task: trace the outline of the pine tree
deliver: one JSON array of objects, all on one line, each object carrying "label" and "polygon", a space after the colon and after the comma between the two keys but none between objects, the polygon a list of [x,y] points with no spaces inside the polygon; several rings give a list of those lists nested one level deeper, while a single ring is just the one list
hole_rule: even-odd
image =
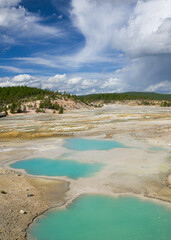
[{"label": "pine tree", "polygon": [[5,105],[4,107],[4,111],[7,116],[8,114],[7,107]]},{"label": "pine tree", "polygon": [[62,106],[61,107],[60,105],[59,114],[63,114],[63,110],[64,110]]},{"label": "pine tree", "polygon": [[26,106],[24,104],[23,109],[24,114],[26,111]]},{"label": "pine tree", "polygon": [[10,107],[10,113],[13,114],[15,113],[17,106],[15,102],[13,102]]}]

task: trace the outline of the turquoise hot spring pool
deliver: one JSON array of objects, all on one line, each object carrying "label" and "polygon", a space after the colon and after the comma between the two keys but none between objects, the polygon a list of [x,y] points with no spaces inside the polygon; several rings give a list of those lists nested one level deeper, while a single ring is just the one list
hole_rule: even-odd
[{"label": "turquoise hot spring pool", "polygon": [[114,198],[106,196],[92,195],[86,195],[80,197],[65,209],[50,211],[35,221],[29,229],[29,240],[59,240],[115,240],[171,240],[171,212],[165,207],[149,201],[144,201],[137,198],[126,197]]}]

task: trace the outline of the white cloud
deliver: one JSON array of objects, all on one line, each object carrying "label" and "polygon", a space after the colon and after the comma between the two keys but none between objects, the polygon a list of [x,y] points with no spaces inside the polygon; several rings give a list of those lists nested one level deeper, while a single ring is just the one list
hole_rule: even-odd
[{"label": "white cloud", "polygon": [[[147,0],[134,1],[117,1],[107,0],[109,1],[95,0],[90,1],[88,0],[73,0],[71,14],[74,26],[78,28],[85,38],[85,47],[76,55],[74,60],[79,62],[104,61],[100,56],[107,57],[109,53],[108,51],[115,50],[123,51],[130,56],[142,56],[150,54],[166,53],[171,52],[171,46],[170,42],[171,36],[171,0],[153,0],[145,1]],[[136,3],[132,6],[132,2]]]},{"label": "white cloud", "polygon": [[26,74],[21,74],[17,75],[13,77],[8,77],[0,78],[0,87],[13,86],[25,85],[35,87],[39,87],[40,81],[40,79],[36,77]]},{"label": "white cloud", "polygon": [[14,60],[21,61],[26,63],[40,65],[47,66],[53,68],[61,67],[62,69],[62,65],[64,68],[63,63],[59,63],[55,61],[57,59],[53,56],[44,56],[42,57],[19,57],[11,59]]},{"label": "white cloud", "polygon": [[[142,91],[148,89],[154,89],[154,91],[165,91],[166,80],[170,83],[171,69],[171,0],[121,0],[72,0],[71,19],[74,26],[85,37],[85,45],[81,50],[71,55],[60,56],[40,54],[40,53],[31,57],[17,58],[17,60],[26,64],[41,65],[52,68],[62,68],[71,69],[79,67],[94,67],[99,62],[103,68],[109,65],[118,66],[118,69],[112,74],[100,75],[93,73],[89,74],[56,75],[52,77],[48,77],[36,78],[44,87],[62,90],[75,93],[109,92],[132,91]],[[0,14],[0,25],[8,29],[14,28],[18,34],[21,27],[21,35],[25,36],[31,32],[32,36],[36,36],[37,32],[48,36],[52,34],[58,35],[58,32],[53,32],[54,28],[48,28],[40,24],[41,20],[39,16],[30,13],[22,7],[15,7],[20,1],[14,0],[10,1],[0,0],[0,5],[3,10]],[[15,40],[10,35],[2,35],[1,41],[6,41],[11,42]],[[13,27],[15,23],[18,27]],[[13,81],[10,77],[9,81]]]},{"label": "white cloud", "polygon": [[[73,68],[82,66],[86,63],[89,68],[91,66],[87,64],[99,63],[122,64],[125,58],[125,54],[127,58],[128,56],[130,63],[134,57],[143,57],[151,55],[167,54],[171,53],[171,45],[170,41],[171,37],[171,0],[140,0],[142,1],[134,0],[130,1],[106,0],[107,1],[99,0],[72,0],[72,8],[70,12],[73,25],[81,32],[85,39],[85,46],[78,52],[72,55],[58,56],[42,55],[25,58],[17,58],[20,60],[35,64],[45,65],[49,67]],[[123,51],[123,55],[119,53]]]},{"label": "white cloud", "polygon": [[29,82],[30,84],[30,82],[35,81],[35,77],[33,77],[27,74],[21,74],[19,75],[18,75],[12,78],[12,82],[19,83],[25,83]]},{"label": "white cloud", "polygon": [[[73,8],[71,12],[71,16],[74,24],[85,37],[85,45],[83,49],[73,57],[73,60],[79,64],[95,62],[107,62],[115,64],[121,60],[114,52],[117,50],[125,53],[120,57],[126,59],[124,67],[114,73],[114,77],[125,83],[125,87],[129,90],[141,91],[145,89],[150,85],[156,84],[166,80],[170,81],[171,71],[171,16],[171,0],[148,0],[126,1],[109,0],[105,1],[101,0],[84,0],[80,2],[79,0],[73,0],[72,3]],[[111,91],[116,84],[118,83],[105,80],[102,86],[105,90],[109,84]],[[123,88],[118,87],[119,91]]]},{"label": "white cloud", "polygon": [[37,77],[26,74],[20,74],[13,77],[0,78],[0,86],[11,86],[26,85],[32,87],[40,87],[45,88],[62,91],[66,91],[71,93],[74,94],[84,94],[100,92],[110,92],[112,87],[113,92],[117,92],[125,90],[124,89],[124,83],[121,83],[118,79],[114,79],[109,76],[97,74],[95,73],[88,76],[87,74],[81,74],[80,72],[80,76],[76,76],[74,77],[71,75],[62,74],[58,74],[54,76],[45,77],[41,76]]},{"label": "white cloud", "polygon": [[137,4],[133,10],[128,21],[124,26],[119,29],[115,29],[115,33],[113,42],[113,46],[118,48],[130,55],[135,56],[142,56],[150,54],[171,53],[171,41],[170,43],[171,35],[171,0],[150,0],[148,1],[138,1]]},{"label": "white cloud", "polygon": [[17,74],[21,73],[19,74],[24,73],[33,73],[36,71],[32,69],[22,68],[20,68],[12,66],[8,66],[2,65],[1,67],[0,65],[0,69],[2,69],[6,71],[12,73],[10,72],[15,73],[19,73]]},{"label": "white cloud", "polygon": [[70,85],[74,84],[77,84],[81,82],[82,78],[80,77],[76,77],[69,79],[68,84],[72,84]]},{"label": "white cloud", "polygon": [[[129,59],[129,63],[133,59],[131,58],[148,56],[152,54],[155,55],[171,53],[171,45],[170,41],[171,37],[171,0],[140,0],[142,1],[134,0],[130,1],[126,0],[122,1],[116,0],[105,0],[107,1],[99,0],[72,0],[71,19],[74,25],[83,35],[85,39],[85,46],[78,52],[72,55],[58,56],[42,55],[24,58],[19,58],[17,59],[29,63],[43,65],[50,67],[70,68],[83,66],[86,63],[89,68],[91,63],[107,63],[115,65],[115,63],[122,65],[126,55]],[[122,51],[124,54],[120,54]]]},{"label": "white cloud", "polygon": [[127,12],[124,12],[125,7],[123,4],[119,7],[111,1],[100,1],[92,0],[94,1],[84,0],[81,1],[77,0],[73,0],[72,3],[71,17],[74,25],[82,33],[85,38],[85,46],[72,60],[79,63],[99,61],[104,61],[109,60],[107,56],[104,55],[105,51],[111,48],[112,44],[114,29],[121,25],[126,18],[127,20]]},{"label": "white cloud", "polygon": [[[130,85],[124,78],[122,79],[123,76],[121,75],[121,79],[111,76],[117,75],[117,73],[100,74],[100,73],[79,73],[75,75],[68,74],[70,75],[64,74],[57,74],[53,76],[47,76],[49,77],[41,76],[34,76],[27,74],[20,74],[13,77],[8,77],[0,78],[0,87],[5,86],[15,86],[24,85],[32,87],[39,87],[51,89],[53,90],[66,91],[69,93],[82,95],[81,94],[101,93],[112,92],[140,91],[154,91],[164,93],[171,91],[171,84],[169,81],[165,81],[155,84],[146,83],[146,85],[136,86],[131,81]],[[123,72],[123,74],[129,74],[129,68],[127,72]]]},{"label": "white cloud", "polygon": [[4,69],[4,70],[16,73],[20,73],[24,71],[22,69],[11,66],[0,66],[0,69]]},{"label": "white cloud", "polygon": [[46,82],[56,84],[57,83],[61,83],[62,82],[63,83],[66,79],[66,74],[61,74],[63,75],[58,74],[56,75],[47,79],[49,80]]},{"label": "white cloud", "polygon": [[0,0],[0,7],[11,7],[15,6],[21,2],[21,0]]},{"label": "white cloud", "polygon": [[[159,55],[155,56],[153,55],[134,59],[128,63],[126,67],[120,70],[115,72],[114,75],[116,77],[123,80],[127,83],[127,91],[143,91],[149,87],[150,85],[154,85],[167,80],[167,81],[171,82],[171,57],[168,53],[168,55],[162,54],[164,55]],[[170,89],[168,88],[167,92],[170,93]],[[159,91],[164,92],[161,88]]]},{"label": "white cloud", "polygon": [[118,85],[120,82],[118,78],[109,78],[108,80],[104,82],[104,84],[100,87],[103,88],[116,86],[118,86]]},{"label": "white cloud", "polygon": [[0,87],[4,87],[11,86],[11,84],[9,80],[11,79],[8,77],[3,77],[1,78],[0,79]]},{"label": "white cloud", "polygon": [[41,22],[44,20],[39,16],[36,14],[31,13],[27,11],[24,7],[18,4],[22,1],[18,0],[0,0],[0,31],[1,29],[0,36],[0,42],[4,44],[13,44],[22,39],[28,39],[39,38],[43,37],[43,40],[52,37],[58,37],[62,35],[61,30],[60,30],[55,27],[51,26],[47,26]]},{"label": "white cloud", "polygon": [[159,92],[168,92],[170,91],[171,93],[171,82],[170,82],[166,80],[167,81],[160,82],[156,84],[152,85],[151,84],[148,88],[144,89],[148,92],[156,92],[154,91]]}]

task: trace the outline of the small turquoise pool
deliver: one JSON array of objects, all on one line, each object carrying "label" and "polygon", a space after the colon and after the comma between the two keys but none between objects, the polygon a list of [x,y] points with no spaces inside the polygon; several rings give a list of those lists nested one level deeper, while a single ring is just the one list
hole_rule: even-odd
[{"label": "small turquoise pool", "polygon": [[65,147],[72,150],[80,151],[97,150],[109,150],[115,148],[128,148],[128,146],[126,146],[123,144],[119,142],[111,140],[96,140],[86,139],[78,138],[74,138],[72,139],[66,139],[64,144],[64,148]]},{"label": "small turquoise pool", "polygon": [[89,177],[100,170],[101,169],[103,165],[101,164],[87,164],[74,161],[66,160],[55,160],[39,158],[34,158],[36,159],[31,159],[19,161],[14,163],[10,165],[12,168],[19,169],[23,169],[28,173],[34,175],[58,176],[66,176],[70,178],[76,179],[82,177]]},{"label": "small turquoise pool", "polygon": [[171,211],[163,206],[146,201],[143,201],[135,198],[125,197],[115,199],[107,196],[83,196],[78,199],[65,210],[57,210],[51,211],[36,220],[34,224],[32,224],[29,230],[29,240],[35,239],[38,240],[103,240],[171,240]]}]

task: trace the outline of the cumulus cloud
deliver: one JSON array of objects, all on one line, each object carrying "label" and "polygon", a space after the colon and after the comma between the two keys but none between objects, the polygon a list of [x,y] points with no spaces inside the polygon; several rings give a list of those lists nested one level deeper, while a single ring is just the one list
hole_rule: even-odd
[{"label": "cumulus cloud", "polygon": [[36,81],[35,78],[36,77],[33,77],[27,74],[22,74],[18,75],[12,78],[12,82],[17,83],[24,83],[22,82],[26,83],[28,83],[26,82],[31,83]]},{"label": "cumulus cloud", "polygon": [[129,55],[134,56],[142,56],[151,54],[155,54],[166,53],[166,54],[171,53],[171,41],[170,43],[171,35],[171,0],[150,0],[148,1],[138,1],[137,4],[133,10],[126,25],[125,25],[119,29],[116,29],[114,32],[113,46],[124,51]]},{"label": "cumulus cloud", "polygon": [[103,92],[111,92],[111,88],[113,92],[117,92],[124,91],[125,84],[118,79],[115,79],[111,78],[110,74],[108,75],[101,75],[96,73],[94,74],[81,74],[80,72],[80,76],[73,77],[72,75],[61,74],[57,74],[57,75],[47,77],[41,76],[38,77],[29,75],[30,74],[20,74],[13,77],[0,78],[0,86],[15,86],[24,85],[32,87],[40,87],[40,84],[43,89],[47,88],[52,90],[67,91],[68,93],[77,94],[85,94]]},{"label": "cumulus cloud", "polygon": [[[118,51],[118,53],[122,52],[121,58],[125,59],[125,66],[120,69],[113,74],[113,78],[120,79],[125,82],[126,80],[128,89],[141,90],[148,88],[149,84],[153,85],[164,81],[171,81],[171,39],[171,0],[148,0],[126,1],[109,0],[105,1],[101,0],[84,0],[81,2],[78,0],[73,0],[71,15],[74,24],[85,37],[85,47],[76,55],[74,60],[83,63],[95,61],[108,62],[116,64],[116,61],[120,60],[115,53]],[[111,91],[114,82],[109,84],[111,87]],[[104,86],[106,87],[108,83],[104,82]]]},{"label": "cumulus cloud", "polygon": [[20,74],[13,77],[10,77],[0,78],[0,87],[13,86],[21,86],[19,85],[25,86],[25,85],[34,87],[38,87],[40,83],[40,79],[39,79],[36,77],[26,74]]},{"label": "cumulus cloud", "polygon": [[81,77],[75,77],[70,79],[69,79],[68,83],[71,84],[75,85],[76,84],[80,83],[82,79]]},{"label": "cumulus cloud", "polygon": [[102,89],[108,87],[112,88],[110,87],[114,86],[112,87],[117,86],[118,86],[119,80],[118,78],[109,78],[109,80],[106,80],[101,87]]},{"label": "cumulus cloud", "polygon": [[145,1],[147,0],[135,1],[123,1],[109,0],[105,1],[99,0],[82,0],[81,2],[78,0],[73,0],[71,14],[74,26],[78,28],[85,38],[85,48],[79,53],[77,57],[82,57],[82,61],[90,61],[99,57],[103,52],[103,56],[107,49],[113,49],[124,52],[128,55],[133,56],[142,56],[150,54],[167,53],[171,53],[171,46],[170,42],[171,36],[171,0],[153,0]]},{"label": "cumulus cloud", "polygon": [[61,74],[63,75],[60,74],[58,74],[52,77],[48,78],[48,83],[53,83],[56,84],[54,83],[64,82],[66,79],[66,74]]},{"label": "cumulus cloud", "polygon": [[118,72],[114,73],[103,74],[97,73],[78,73],[74,78],[72,74],[57,74],[53,76],[47,76],[49,77],[41,76],[35,76],[27,74],[20,74],[13,77],[8,77],[0,78],[0,87],[7,86],[14,86],[25,85],[31,87],[40,87],[48,89],[62,91],[62,92],[66,91],[69,93],[81,95],[84,94],[99,93],[114,92],[139,91],[154,91],[164,93],[171,91],[171,83],[167,80],[160,82],[151,84],[151,82],[144,83],[140,86],[126,80],[121,74],[128,74],[130,69],[126,69],[123,71],[119,71],[118,77],[113,78],[112,76],[115,75],[117,76]]},{"label": "cumulus cloud", "polygon": [[123,66],[124,64],[124,71],[127,67],[127,75],[117,73],[113,78],[124,78],[133,83],[138,88],[138,82],[141,87],[142,82],[147,86],[149,81],[161,81],[170,80],[163,75],[170,74],[171,63],[166,62],[171,53],[171,11],[171,0],[139,0],[125,1],[111,0],[82,0],[81,2],[78,0],[72,0],[72,8],[70,12],[73,25],[81,32],[85,39],[85,45],[81,51],[73,55],[56,57],[54,56],[46,56],[45,58],[37,57],[19,59],[28,62],[45,65],[51,67],[60,67],[68,68],[79,67],[85,65],[89,67],[91,63],[106,63],[115,66],[115,64]]}]

